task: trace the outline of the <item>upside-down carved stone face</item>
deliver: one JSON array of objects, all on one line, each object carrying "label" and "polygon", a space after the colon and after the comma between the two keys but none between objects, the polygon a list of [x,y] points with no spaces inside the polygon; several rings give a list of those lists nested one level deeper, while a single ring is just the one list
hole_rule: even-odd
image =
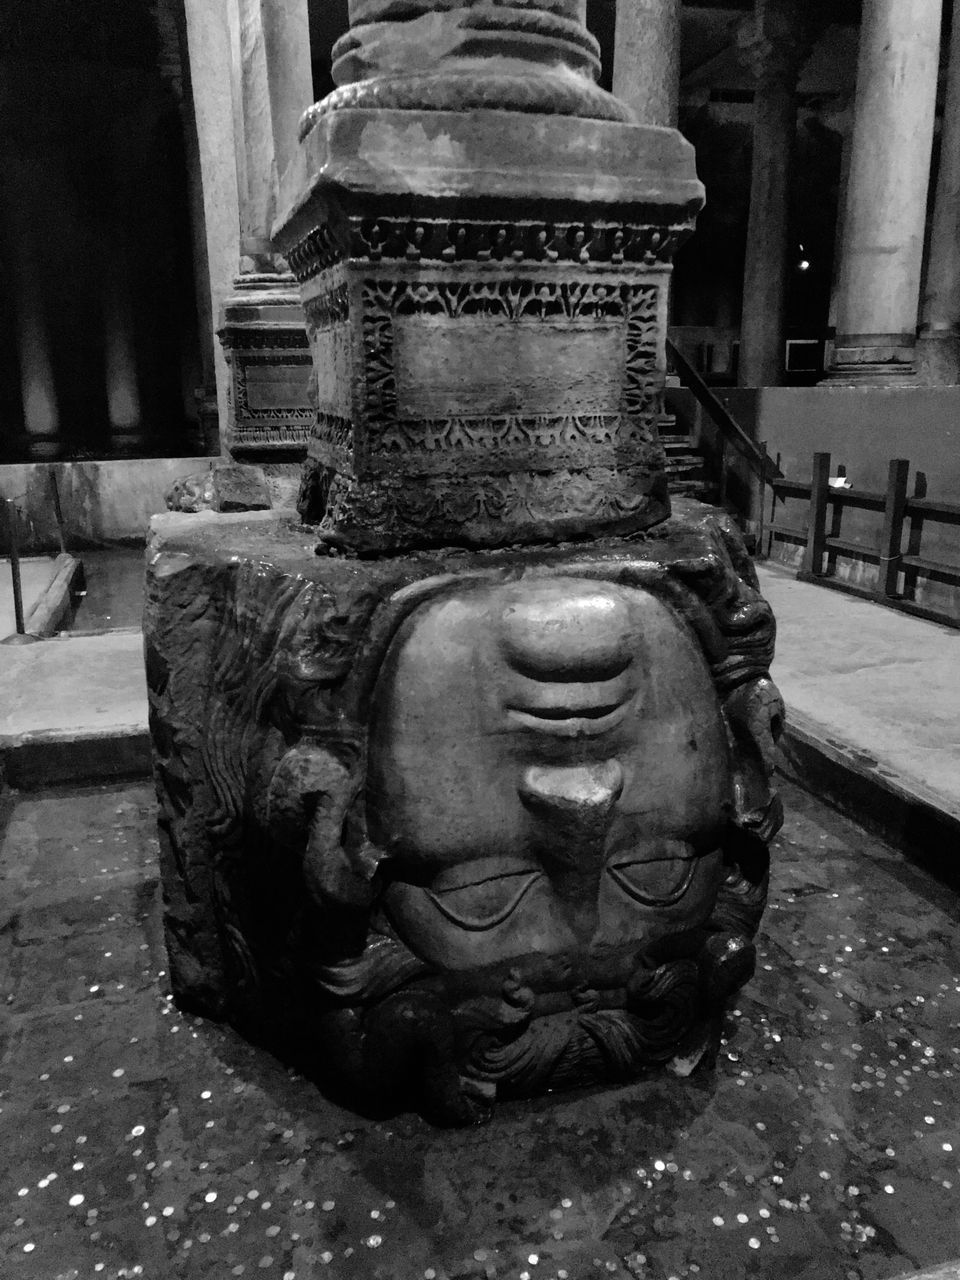
[{"label": "upside-down carved stone face", "polygon": [[644,953],[666,938],[682,954],[684,933],[701,927],[710,914],[722,875],[720,845],[732,788],[725,727],[709,670],[693,635],[654,594],[608,582],[565,576],[521,579],[508,585],[481,585],[435,600],[409,617],[392,643],[375,692],[368,794],[370,836],[389,856],[383,908],[390,926],[412,950],[465,986],[490,987],[511,967],[540,991],[577,986],[619,987]]}]

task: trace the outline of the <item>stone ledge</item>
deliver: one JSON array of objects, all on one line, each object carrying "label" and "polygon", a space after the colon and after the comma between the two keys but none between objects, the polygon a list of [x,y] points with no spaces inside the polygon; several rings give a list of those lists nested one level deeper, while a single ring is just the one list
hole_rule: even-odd
[{"label": "stone ledge", "polygon": [[67,553],[62,553],[55,562],[55,573],[25,619],[25,631],[29,634],[46,637],[56,634],[70,611],[73,591],[83,573],[81,561]]},{"label": "stone ledge", "polygon": [[[0,765],[9,786],[28,789],[67,783],[89,783],[122,777],[148,777],[150,770],[146,692],[137,695],[134,689],[143,678],[139,636],[126,633],[111,633],[61,640],[6,652],[0,672],[0,698],[6,710],[0,722]],[[869,830],[884,837],[909,856],[926,863],[938,877],[953,882],[954,873],[944,859],[934,860],[936,850],[960,847],[960,813],[951,801],[872,759],[822,725],[790,707],[782,746],[783,773]],[[81,654],[83,669],[109,671],[115,686],[130,684],[131,692],[114,710],[107,707],[85,721],[84,712],[73,712],[56,698],[57,679],[73,682]],[[152,521],[155,549],[206,527],[218,528],[284,524],[277,511],[222,515],[206,512],[194,515],[163,513]],[[30,716],[19,706],[29,682],[41,676],[53,696],[39,714]]]},{"label": "stone ledge", "polygon": [[150,740],[146,728],[118,727],[115,731],[81,735],[42,733],[25,735],[18,740],[0,739],[0,777],[5,785],[18,790],[35,790],[67,784],[80,784],[148,777],[151,769]]},{"label": "stone ledge", "polygon": [[140,631],[117,632],[51,639],[32,645],[7,649],[0,654],[0,766],[7,785],[26,789],[76,782],[145,775],[150,768],[147,747],[147,701]]},{"label": "stone ledge", "polygon": [[830,730],[788,706],[786,728],[780,744],[782,759],[781,772],[790,780],[909,856],[932,874],[954,887],[960,886],[960,862],[943,856],[948,850],[960,848],[960,812],[952,802],[836,737]]},{"label": "stone ledge", "polygon": [[[282,181],[280,203],[285,211],[272,228],[276,244],[284,254],[317,223],[309,208],[315,193],[329,194],[333,189],[362,194],[374,190],[384,195],[435,199],[506,200],[529,199],[586,202],[593,206],[631,204],[665,206],[691,218],[703,204],[703,188],[696,176],[692,147],[673,129],[498,110],[453,111],[343,110],[323,117],[310,132]],[[396,157],[402,151],[405,164],[398,168]]]}]

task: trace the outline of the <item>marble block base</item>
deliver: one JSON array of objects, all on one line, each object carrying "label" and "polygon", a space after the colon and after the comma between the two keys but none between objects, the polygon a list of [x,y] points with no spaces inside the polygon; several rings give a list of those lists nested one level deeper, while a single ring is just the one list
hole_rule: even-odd
[{"label": "marble block base", "polygon": [[775,627],[737,533],[714,518],[672,519],[633,539],[520,551],[430,551],[372,560],[316,553],[316,531],[270,513],[231,517],[208,513],[155,520],[145,625],[170,973],[180,1006],[232,1022],[367,1108],[415,1107],[442,1124],[481,1119],[497,1097],[624,1079],[667,1062],[686,1072],[711,1051],[726,1000],[750,976],[767,887],[767,844],[782,820],[771,780],[783,705],[769,677]]}]

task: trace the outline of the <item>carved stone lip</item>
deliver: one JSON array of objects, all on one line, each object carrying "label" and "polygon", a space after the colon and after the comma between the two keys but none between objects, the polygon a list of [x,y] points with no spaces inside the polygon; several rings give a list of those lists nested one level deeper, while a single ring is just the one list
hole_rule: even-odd
[{"label": "carved stone lip", "polygon": [[605,705],[594,707],[582,707],[572,710],[566,707],[530,709],[512,706],[506,708],[507,719],[513,726],[557,737],[599,737],[620,725],[628,713],[632,699],[617,705]]},{"label": "carved stone lip", "polygon": [[[662,856],[641,858],[622,856],[607,864],[607,871],[611,879],[633,900],[647,906],[658,907],[670,906],[679,903],[689,890],[701,857],[692,846],[672,841],[666,843]],[[677,878],[672,887],[661,893],[653,893],[637,884],[638,880],[648,880],[651,867],[657,867],[662,872],[671,867],[676,868]]]}]

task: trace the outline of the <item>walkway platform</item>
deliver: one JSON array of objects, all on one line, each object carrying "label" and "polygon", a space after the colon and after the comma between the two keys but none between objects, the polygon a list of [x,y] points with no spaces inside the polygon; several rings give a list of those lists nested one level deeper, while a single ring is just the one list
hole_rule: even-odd
[{"label": "walkway platform", "polygon": [[[914,856],[937,862],[937,874],[946,875],[960,848],[960,632],[800,581],[785,567],[760,564],[761,586],[779,618],[778,650],[773,672],[787,702],[789,727],[783,744],[785,773]],[[0,647],[0,757],[8,785],[25,790],[60,783],[146,775],[150,765],[141,634],[134,628],[95,635],[76,635],[16,648]]]},{"label": "walkway platform", "polygon": [[[20,558],[20,575],[23,612],[26,632],[40,636],[51,635],[58,629],[70,608],[71,590],[80,572],[79,560],[63,552],[59,555]],[[13,634],[16,629],[16,615],[10,558],[0,558],[0,639]]]},{"label": "walkway platform", "polygon": [[788,706],[788,729],[783,745],[786,772],[805,787],[826,798],[863,825],[930,865],[940,876],[960,882],[960,632],[846,594],[796,580],[792,570],[766,563],[758,565],[761,588],[778,618],[777,654],[772,672]]},{"label": "walkway platform", "polygon": [[63,782],[94,781],[147,775],[150,761],[142,635],[137,628],[90,635],[68,635],[22,646],[0,646],[0,774],[12,788],[33,789]]}]

